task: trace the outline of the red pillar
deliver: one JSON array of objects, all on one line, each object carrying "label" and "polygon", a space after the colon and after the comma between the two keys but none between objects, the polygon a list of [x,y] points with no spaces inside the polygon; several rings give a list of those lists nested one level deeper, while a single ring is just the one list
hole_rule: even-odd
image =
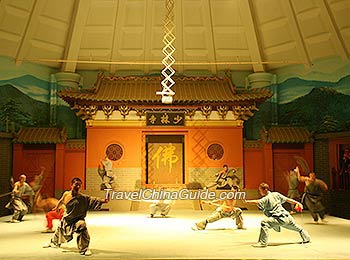
[{"label": "red pillar", "polygon": [[55,190],[64,190],[64,161],[65,145],[63,144],[56,144],[56,149],[55,168]]}]

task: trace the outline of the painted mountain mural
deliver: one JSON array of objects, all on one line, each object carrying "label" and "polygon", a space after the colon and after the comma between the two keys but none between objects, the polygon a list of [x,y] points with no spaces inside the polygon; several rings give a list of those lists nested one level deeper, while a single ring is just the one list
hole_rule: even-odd
[{"label": "painted mountain mural", "polygon": [[19,128],[27,126],[48,126],[49,122],[49,104],[47,103],[36,100],[24,94],[16,88],[9,84],[7,84],[0,87],[0,131],[6,131],[6,126],[12,128],[13,126],[15,131],[19,130]]},{"label": "painted mountain mural", "polygon": [[291,78],[282,83],[278,84],[278,99],[279,104],[283,104],[288,103],[298,98],[306,95],[311,92],[315,88],[328,87],[346,95],[350,95],[350,77],[346,76],[341,79],[337,82],[329,82],[313,80],[305,80],[298,78]]},{"label": "painted mountain mural", "polygon": [[337,82],[310,81],[297,78],[291,78],[277,85],[279,105],[268,100],[259,106],[259,111],[255,112],[253,117],[244,123],[244,137],[248,139],[260,139],[260,132],[263,127],[269,128],[273,125],[296,126],[306,127],[310,131],[321,132],[350,131],[350,106],[348,105],[350,101],[350,77],[346,76]]},{"label": "painted mountain mural", "polygon": [[[17,131],[22,127],[27,127],[31,126],[38,127],[50,127],[50,108],[48,103],[40,101],[29,96],[19,91],[17,87],[15,87],[10,84],[7,84],[0,86],[0,131]],[[82,120],[76,117],[75,113],[67,106],[58,105],[56,108],[56,126],[60,128],[66,127],[68,134],[68,138],[84,138],[85,134],[85,131]]]},{"label": "painted mountain mural", "polygon": [[25,75],[20,77],[3,80],[0,80],[0,88],[1,88],[6,85],[10,85],[16,88],[24,94],[31,98],[42,102],[49,103],[49,82],[41,79],[39,79],[31,75]]},{"label": "painted mountain mural", "polygon": [[327,87],[313,88],[307,95],[298,98],[289,103],[278,105],[278,112],[279,116],[278,120],[279,124],[283,125],[298,126],[303,126],[307,128],[311,131],[324,132],[345,131],[350,130],[350,96],[340,93],[333,88]]}]

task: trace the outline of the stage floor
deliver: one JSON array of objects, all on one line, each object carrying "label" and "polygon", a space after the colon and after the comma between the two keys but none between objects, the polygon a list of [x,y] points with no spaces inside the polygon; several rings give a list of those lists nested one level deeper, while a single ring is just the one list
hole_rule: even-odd
[{"label": "stage floor", "polygon": [[[173,209],[167,218],[148,218],[148,211],[124,212],[89,212],[86,219],[91,239],[90,248],[93,254],[90,258],[97,259],[293,259],[350,259],[350,221],[334,217],[328,217],[328,224],[314,224],[311,217],[308,213],[294,215],[297,223],[302,225],[310,234],[312,243],[302,245],[297,243],[301,241],[299,234],[285,229],[280,233],[271,230],[268,248],[254,248],[250,246],[258,241],[260,222],[263,217],[262,212],[249,210],[243,211],[246,230],[237,230],[234,223],[231,219],[223,219],[208,225],[206,231],[193,231],[191,227],[193,223],[209,215],[211,211],[198,211],[186,209],[177,210]],[[48,248],[42,248],[42,245],[50,240],[52,234],[43,234],[45,219],[44,214],[33,214],[24,216],[24,221],[20,223],[9,223],[11,216],[0,217],[0,259],[80,259],[85,256],[79,255],[76,245],[76,238],[72,241],[58,249]]]}]

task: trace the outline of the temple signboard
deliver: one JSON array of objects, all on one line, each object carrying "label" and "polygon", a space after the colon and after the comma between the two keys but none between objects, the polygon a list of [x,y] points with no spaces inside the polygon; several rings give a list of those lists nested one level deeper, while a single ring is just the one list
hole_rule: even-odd
[{"label": "temple signboard", "polygon": [[185,124],[185,113],[183,112],[147,112],[146,115],[146,125],[149,126],[184,126]]}]

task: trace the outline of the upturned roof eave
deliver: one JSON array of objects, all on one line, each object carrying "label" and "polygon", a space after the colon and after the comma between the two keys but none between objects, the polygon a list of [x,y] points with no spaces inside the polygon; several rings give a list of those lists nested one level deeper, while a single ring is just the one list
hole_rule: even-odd
[{"label": "upturned roof eave", "polygon": [[100,106],[108,104],[120,105],[141,106],[149,106],[158,105],[166,107],[170,106],[202,106],[203,104],[207,105],[218,106],[222,106],[227,105],[225,106],[245,105],[258,104],[264,102],[266,98],[253,99],[237,100],[227,100],[223,101],[217,100],[175,100],[170,104],[165,104],[161,102],[161,99],[157,100],[101,100],[85,99],[69,97],[62,96],[64,97],[60,97],[65,101],[71,106],[75,104],[82,105],[96,105]]}]

